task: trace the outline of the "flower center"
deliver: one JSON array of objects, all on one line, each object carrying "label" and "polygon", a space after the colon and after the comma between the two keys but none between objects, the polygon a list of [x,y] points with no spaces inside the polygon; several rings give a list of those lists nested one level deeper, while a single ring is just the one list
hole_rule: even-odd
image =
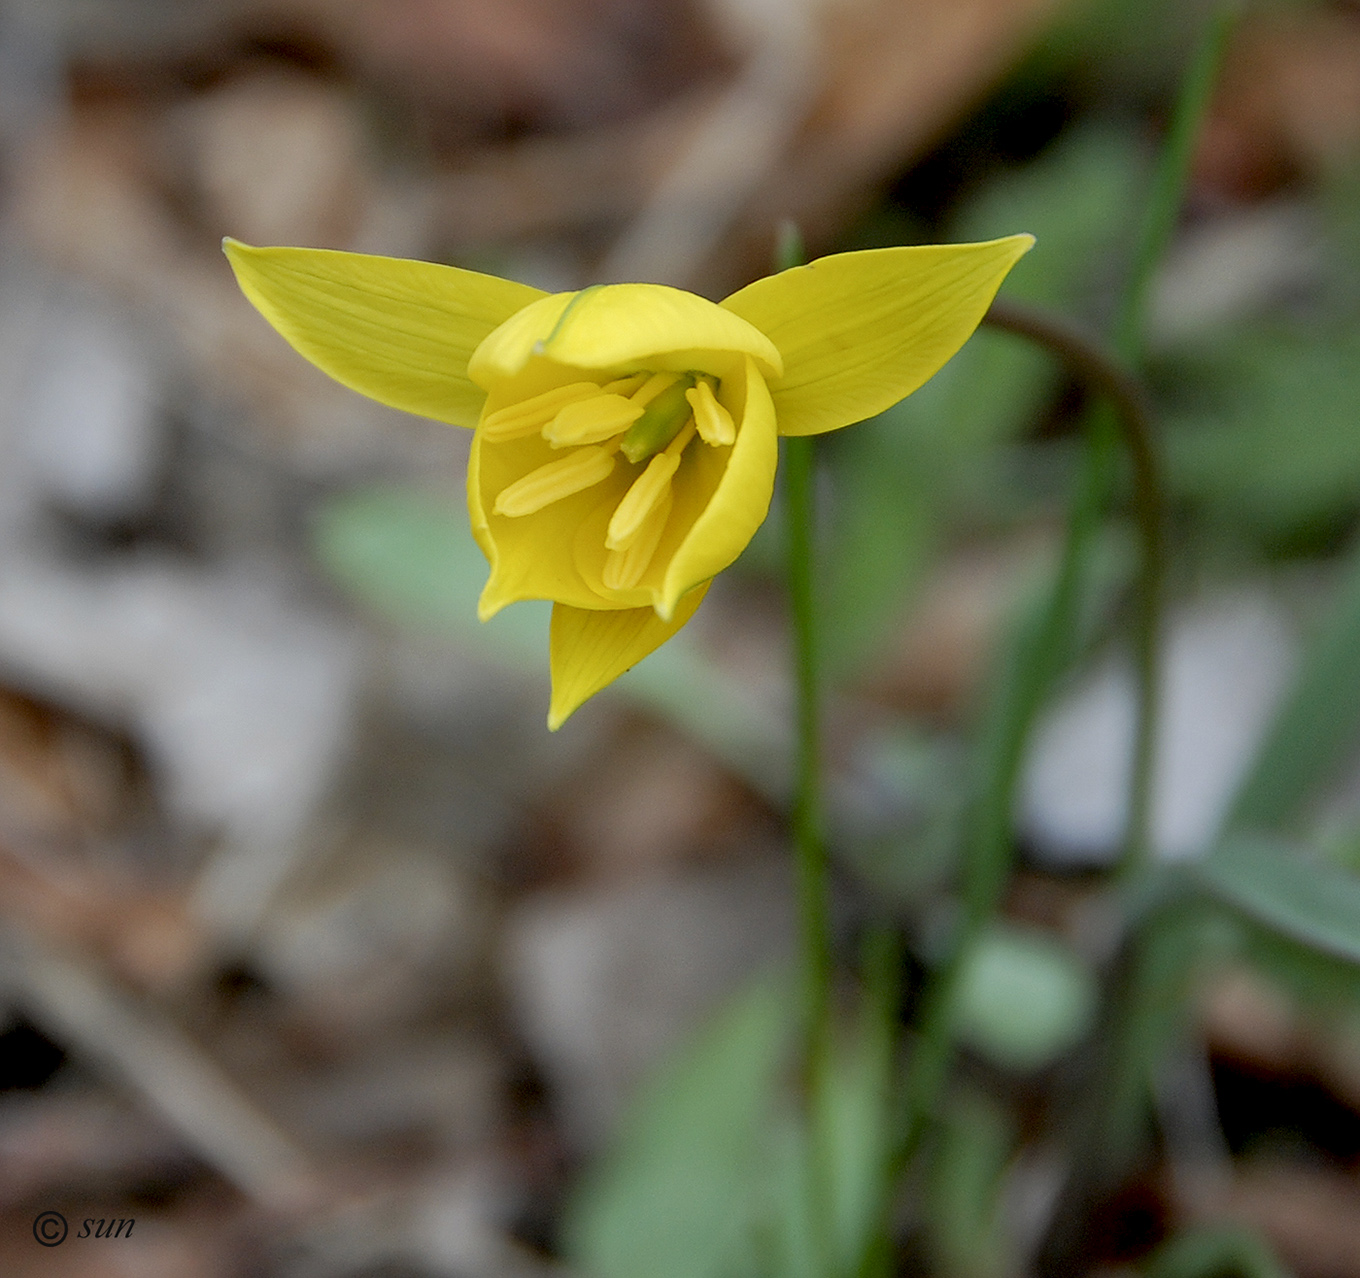
[{"label": "flower center", "polygon": [[716,398],[717,380],[702,373],[642,372],[603,383],[582,381],[560,386],[486,415],[481,426],[484,442],[496,445],[539,435],[553,448],[565,451],[562,457],[543,464],[504,488],[495,499],[494,512],[517,519],[598,484],[613,474],[619,456],[638,470],[608,524],[603,582],[610,590],[636,587],[652,561],[673,507],[671,488],[686,448],[696,435],[709,447],[731,446],[736,440],[734,419]]}]

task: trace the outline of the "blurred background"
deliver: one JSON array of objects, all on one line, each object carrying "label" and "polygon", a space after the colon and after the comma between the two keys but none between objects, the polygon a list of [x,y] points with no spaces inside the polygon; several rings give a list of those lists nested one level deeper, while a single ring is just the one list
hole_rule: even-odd
[{"label": "blurred background", "polygon": [[[607,1149],[639,1081],[752,975],[786,965],[794,939],[785,828],[790,740],[778,511],[687,632],[548,735],[545,612],[527,604],[478,628],[474,603],[485,570],[460,495],[468,435],[360,400],[302,363],[238,295],[220,237],[424,257],[563,290],[606,279],[657,279],[718,297],[769,270],[779,222],[794,219],[813,252],[1033,232],[1039,241],[1003,290],[1102,329],[1112,315],[1159,142],[1205,8],[1178,0],[8,0],[0,8],[0,1272],[101,1278],[495,1278],[563,1272],[580,1173]],[[1360,497],[1360,8],[1345,0],[1251,4],[1233,36],[1146,334],[1171,487],[1174,545],[1153,840],[1161,857],[1189,861],[1208,849],[1348,565]],[[837,936],[850,956],[869,918],[891,917],[907,935],[907,995],[951,916],[958,815],[996,644],[1018,602],[1052,566],[1077,455],[1082,396],[1047,355],[985,330],[918,396],[823,447],[823,637],[835,687],[830,713]],[[903,1271],[981,1278],[1029,1273],[1057,1202],[1054,1100],[1092,1032],[1098,973],[1113,942],[1102,878],[1120,840],[1134,691],[1123,647],[1134,543],[1118,518],[1106,530],[1078,659],[1031,742],[1015,822],[1023,860],[961,1011],[964,1075],[948,1101],[944,1150],[904,1227]],[[1248,1220],[1299,1278],[1360,1276],[1360,1008],[1354,974],[1262,943],[1231,946],[1196,979],[1159,1078],[1156,1151],[1101,1215],[1088,1271],[1118,1273],[1186,1222]],[[1347,727],[1295,823],[1342,868],[1360,868],[1360,756]],[[39,1211],[63,1213],[72,1237],[47,1249],[31,1233]],[[128,1238],[77,1238],[85,1219],[136,1219]]]}]

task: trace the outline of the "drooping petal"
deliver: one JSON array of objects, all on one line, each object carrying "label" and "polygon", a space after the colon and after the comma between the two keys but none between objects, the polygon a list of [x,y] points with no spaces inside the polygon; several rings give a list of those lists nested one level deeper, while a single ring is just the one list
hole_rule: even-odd
[{"label": "drooping petal", "polygon": [[550,629],[550,663],[552,690],[548,727],[555,731],[578,707],[675,634],[691,618],[706,593],[709,583],[701,583],[681,600],[669,621],[662,621],[651,607],[604,611],[581,609],[558,603],[553,608]]},{"label": "drooping petal", "polygon": [[576,293],[550,295],[516,312],[487,337],[468,361],[468,376],[483,388],[520,373],[534,355],[545,357],[560,365],[603,370],[639,367],[680,372],[698,368],[722,377],[745,355],[751,356],[769,377],[782,371],[781,355],[767,335],[732,311],[691,293],[654,283],[595,286]]},{"label": "drooping petal", "polygon": [[546,295],[540,290],[489,275],[432,263],[318,249],[252,247],[228,238],[223,246],[242,290],[259,311],[297,351],[337,381],[389,406],[457,425],[475,427],[485,393],[468,378],[468,360],[487,335],[515,313]]},{"label": "drooping petal", "polygon": [[1034,243],[1032,235],[1020,235],[978,244],[897,247],[839,254],[756,281],[720,303],[773,339],[784,359],[784,375],[770,385],[781,435],[805,435],[836,429],[879,413],[918,388],[956,352],[980,322],[1007,272]]}]

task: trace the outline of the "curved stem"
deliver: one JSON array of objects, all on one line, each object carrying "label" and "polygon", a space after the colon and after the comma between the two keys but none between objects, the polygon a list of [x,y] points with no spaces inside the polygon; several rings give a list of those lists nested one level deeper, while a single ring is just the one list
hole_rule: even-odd
[{"label": "curved stem", "polygon": [[[1082,486],[1055,586],[1037,617],[1022,633],[1015,660],[1017,674],[985,748],[985,781],[967,848],[963,913],[946,958],[926,992],[894,1164],[899,1175],[911,1157],[943,1085],[952,1048],[951,1020],[956,988],[965,961],[1000,904],[1009,866],[1011,804],[1029,730],[1042,698],[1062,663],[1065,634],[1080,582],[1080,565],[1100,507],[1099,493]],[[1078,378],[1112,406],[1117,427],[1133,462],[1136,513],[1142,549],[1139,583],[1138,649],[1139,711],[1131,817],[1135,837],[1142,840],[1154,737],[1158,655],[1158,612],[1165,559],[1162,530],[1164,501],[1145,398],[1137,378],[1081,329],[1049,313],[1011,303],[995,303],[984,322],[1044,346],[1063,361]]]},{"label": "curved stem", "polygon": [[[806,1206],[813,1253],[811,1271],[820,1278],[832,1271],[830,1205],[833,1186],[826,1100],[831,1063],[831,992],[833,968],[829,902],[829,870],[824,828],[822,785],[820,676],[816,624],[814,527],[815,523],[815,438],[789,437],[783,441],[787,536],[787,578],[793,640],[797,727],[797,753],[792,827],[795,855],[801,968],[800,979],[805,1105],[807,1125]],[[775,256],[777,270],[789,269],[806,261],[798,225],[786,220],[778,228]]]},{"label": "curved stem", "polygon": [[1158,722],[1158,692],[1160,681],[1160,606],[1165,574],[1164,518],[1165,499],[1157,465],[1152,424],[1142,385],[1133,374],[1072,322],[1030,306],[997,299],[983,321],[989,326],[1021,336],[1051,350],[1091,389],[1103,395],[1112,406],[1132,467],[1134,512],[1141,548],[1134,627],[1136,687],[1136,725],[1129,789],[1128,812],[1121,869],[1128,873],[1144,861],[1148,852],[1152,780]]}]

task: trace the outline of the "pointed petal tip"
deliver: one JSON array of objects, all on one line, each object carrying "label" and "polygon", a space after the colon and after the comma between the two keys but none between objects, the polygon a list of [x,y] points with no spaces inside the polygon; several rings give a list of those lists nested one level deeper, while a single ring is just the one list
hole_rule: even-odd
[{"label": "pointed petal tip", "polygon": [[509,601],[497,598],[489,593],[491,584],[489,581],[478,600],[477,613],[479,622],[484,623],[488,621],[503,609]]}]

